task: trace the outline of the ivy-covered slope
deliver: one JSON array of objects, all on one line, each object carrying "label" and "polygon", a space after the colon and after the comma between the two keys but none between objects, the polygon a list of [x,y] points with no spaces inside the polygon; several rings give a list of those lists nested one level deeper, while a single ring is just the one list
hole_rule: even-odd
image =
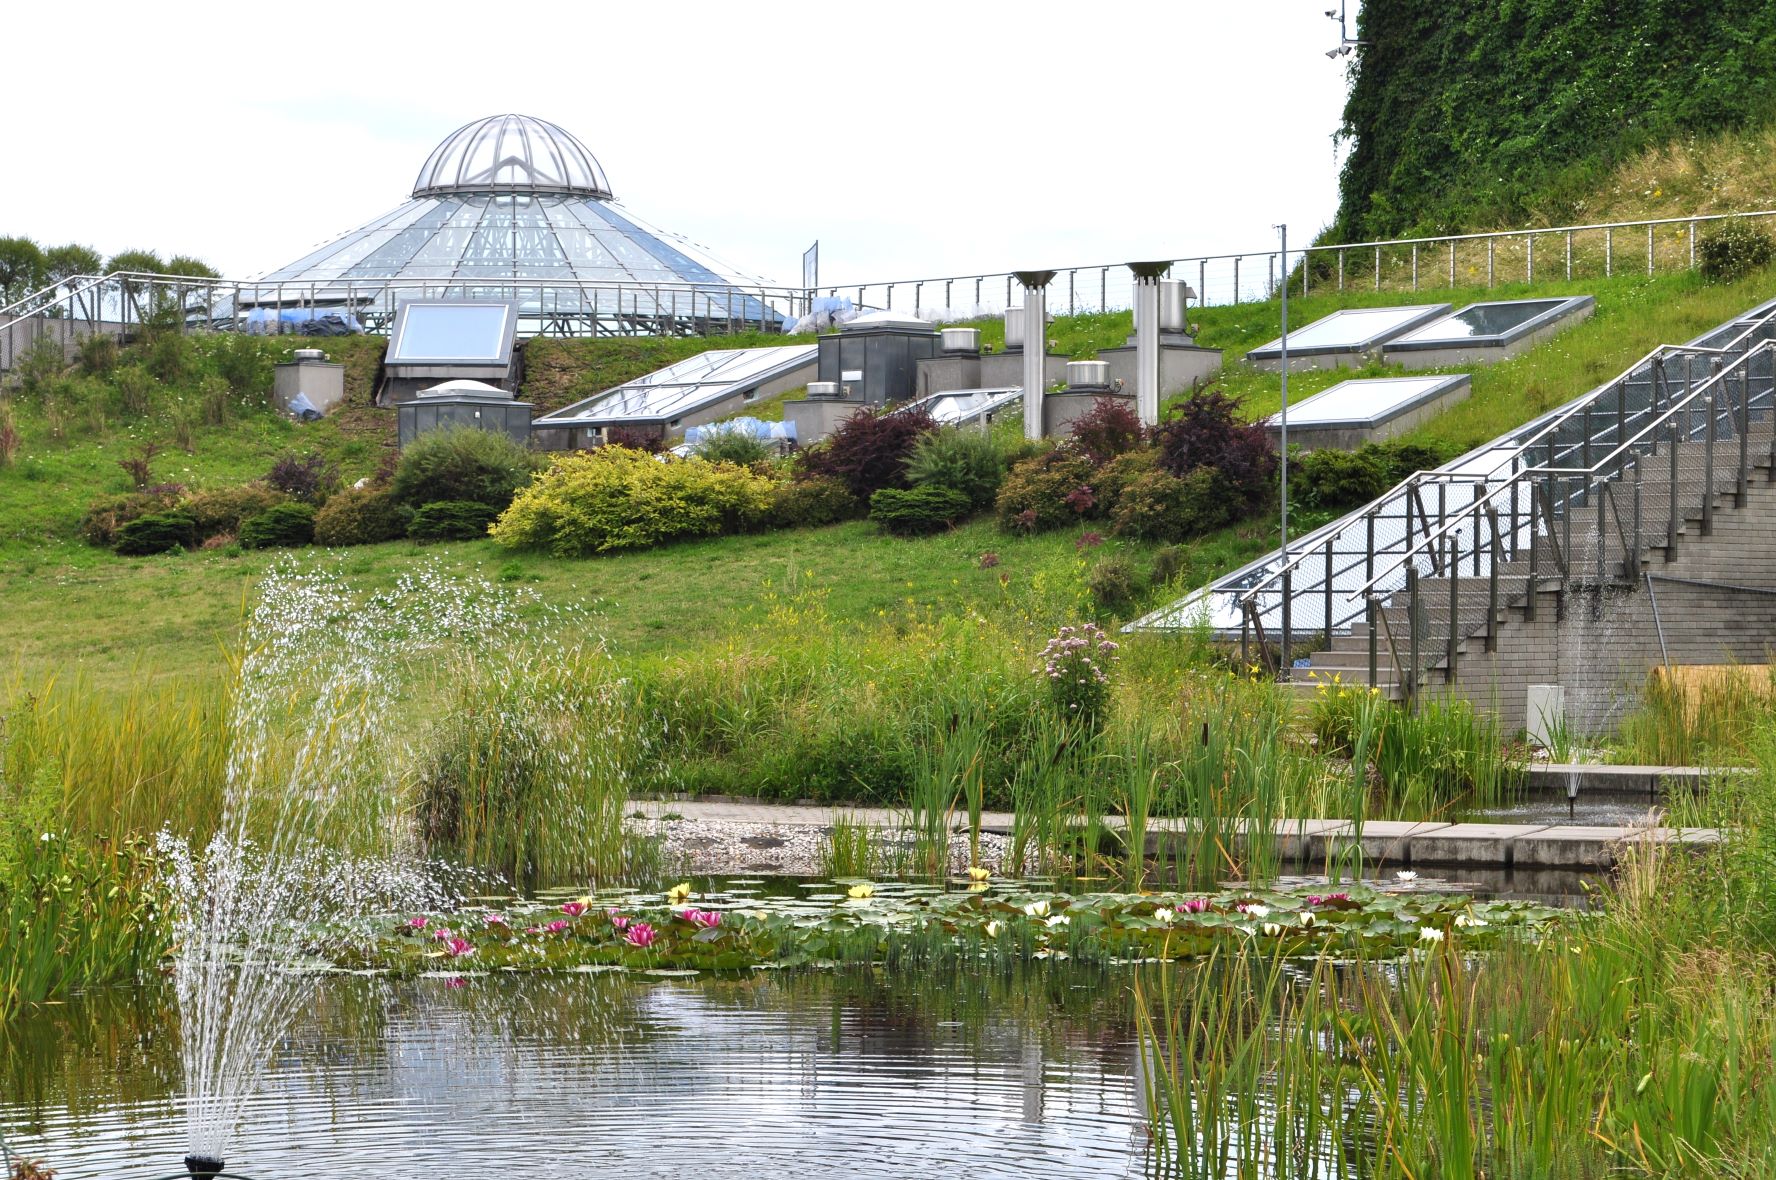
[{"label": "ivy-covered slope", "polygon": [[1341,181],[1341,205],[1332,235],[1343,241],[1531,222],[1561,223],[1575,216],[1613,168],[1635,153],[1680,135],[1761,123],[1776,111],[1776,5],[1750,0],[1364,0],[1356,31],[1365,44],[1355,61],[1343,127],[1352,144]]}]

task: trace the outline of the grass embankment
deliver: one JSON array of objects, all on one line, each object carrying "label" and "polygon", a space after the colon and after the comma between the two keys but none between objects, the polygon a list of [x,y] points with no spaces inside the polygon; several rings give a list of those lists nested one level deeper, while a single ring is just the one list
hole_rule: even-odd
[{"label": "grass embankment", "polygon": [[525,342],[522,396],[532,402],[536,416],[547,413],[711,349],[753,348],[814,342],[813,335],[794,336],[751,332],[715,337],[615,337],[560,339],[538,337]]}]

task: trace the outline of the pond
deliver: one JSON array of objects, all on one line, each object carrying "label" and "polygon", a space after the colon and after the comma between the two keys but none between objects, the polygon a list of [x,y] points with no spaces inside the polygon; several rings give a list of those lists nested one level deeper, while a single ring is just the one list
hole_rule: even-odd
[{"label": "pond", "polygon": [[[865,1177],[1062,1175],[1088,1177],[1142,1174],[1149,1146],[1137,1099],[1135,1034],[1128,975],[1058,964],[1035,970],[889,977],[878,971],[767,971],[696,979],[560,972],[398,980],[332,974],[284,1042],[228,1153],[231,1171],[259,1177],[440,1177],[470,1174],[746,1177],[825,1174]],[[0,1113],[12,1150],[54,1166],[61,1180],[162,1176],[177,1171],[185,1146],[175,1004],[170,988],[96,993],[24,1015],[6,1046],[6,1101]]]}]

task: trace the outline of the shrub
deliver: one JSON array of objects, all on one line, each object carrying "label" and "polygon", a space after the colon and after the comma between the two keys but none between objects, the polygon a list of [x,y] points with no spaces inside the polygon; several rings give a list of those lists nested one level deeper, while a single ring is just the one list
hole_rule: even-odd
[{"label": "shrub", "polygon": [[614,426],[607,429],[604,436],[604,444],[642,451],[651,454],[660,453],[664,448],[664,438],[658,430],[620,426]]},{"label": "shrub", "polygon": [[140,491],[150,486],[153,482],[151,467],[152,460],[160,449],[157,444],[143,444],[133,456],[117,461],[119,466],[130,476],[134,488]]},{"label": "shrub", "polygon": [[240,544],[245,548],[299,547],[313,541],[316,511],[312,505],[297,501],[286,501],[243,520],[238,536]]},{"label": "shrub", "polygon": [[101,377],[109,375],[119,363],[119,351],[116,339],[106,332],[95,332],[81,338],[76,348],[76,362],[82,373],[91,376]]},{"label": "shrub", "polygon": [[844,483],[833,477],[818,476],[774,485],[772,492],[772,501],[767,517],[768,523],[774,528],[790,528],[828,525],[860,516],[862,506]]},{"label": "shrub", "polygon": [[427,542],[482,539],[487,537],[489,527],[498,514],[497,510],[477,501],[460,500],[432,502],[423,506],[413,514],[407,535],[416,541]]},{"label": "shrub", "polygon": [[581,556],[617,549],[647,546],[675,538],[712,535],[749,527],[763,520],[772,505],[772,481],[752,471],[727,464],[700,461],[661,461],[641,451],[609,445],[561,456],[517,495],[491,531],[495,539],[509,548],[544,547],[557,556]]},{"label": "shrub", "polygon": [[1125,557],[1111,556],[1103,559],[1093,566],[1087,574],[1086,587],[1098,609],[1105,612],[1120,613],[1132,605],[1136,597],[1137,581],[1132,564]]},{"label": "shrub", "polygon": [[387,488],[347,489],[331,497],[315,516],[314,541],[322,546],[339,547],[379,543],[406,537],[413,513],[411,509],[399,503]]},{"label": "shrub", "polygon": [[1155,553],[1151,570],[1151,582],[1156,586],[1167,586],[1176,580],[1185,569],[1187,562],[1186,551],[1177,545],[1166,545]]},{"label": "shrub", "polygon": [[1145,430],[1131,404],[1122,398],[1098,397],[1088,411],[1072,422],[1071,431],[1074,444],[1094,465],[1101,465],[1140,446],[1145,438]]},{"label": "shrub", "polygon": [[1151,448],[1142,448],[1118,456],[1097,469],[1093,477],[1097,516],[1111,518],[1127,487],[1136,480],[1157,469],[1158,453]]},{"label": "shrub", "polygon": [[100,497],[89,504],[79,526],[80,535],[91,545],[109,547],[115,543],[118,530],[127,523],[150,513],[164,512],[176,506],[180,492],[173,484],[119,496]]},{"label": "shrub", "polygon": [[1705,280],[1711,282],[1732,282],[1768,264],[1776,254],[1776,244],[1769,235],[1744,219],[1733,219],[1717,224],[1698,239],[1697,246],[1700,273]]},{"label": "shrub", "polygon": [[886,487],[903,488],[907,486],[906,465],[919,438],[937,428],[935,422],[924,409],[889,413],[868,408],[859,410],[839,425],[825,445],[805,456],[802,468],[812,474],[825,474],[841,479],[860,501],[867,501],[876,491]]},{"label": "shrub", "polygon": [[339,477],[336,469],[322,455],[286,453],[278,458],[263,480],[267,485],[297,501],[314,506],[322,504],[339,486]]},{"label": "shrub", "polygon": [[727,462],[744,468],[767,462],[774,456],[771,445],[742,430],[709,428],[712,432],[697,446],[696,455],[707,461]]},{"label": "shrub", "polygon": [[1194,394],[1179,406],[1173,416],[1154,430],[1153,436],[1159,455],[1159,467],[1181,478],[1202,467],[1213,467],[1222,473],[1241,498],[1241,513],[1256,509],[1271,496],[1278,458],[1263,424],[1239,422],[1237,415],[1239,401],[1211,388]]},{"label": "shrub", "polygon": [[971,507],[980,508],[992,503],[1004,478],[1005,466],[1002,454],[990,435],[974,430],[963,431],[952,427],[929,431],[918,438],[905,466],[908,482],[916,488],[947,488],[963,495]]},{"label": "shrub", "polygon": [[1238,518],[1244,510],[1243,497],[1217,469],[1200,467],[1181,479],[1159,469],[1139,478],[1124,491],[1110,523],[1113,534],[1133,539],[1174,542],[1185,540],[1220,527]]},{"label": "shrub", "polygon": [[967,515],[972,506],[968,496],[953,488],[933,485],[906,489],[885,488],[877,491],[870,500],[870,518],[890,533],[903,536],[925,535],[941,531]]},{"label": "shrub", "polygon": [[995,511],[999,526],[1005,530],[1033,533],[1067,526],[1076,522],[1095,506],[1095,495],[1080,495],[1092,488],[1093,471],[1090,462],[1082,455],[1068,448],[1058,448],[1016,464],[1006,476],[997,495]]},{"label": "shrub", "polygon": [[127,522],[118,529],[113,547],[118,554],[129,556],[149,555],[194,546],[198,539],[196,521],[190,513],[182,510],[173,510],[145,514]]},{"label": "shrub", "polygon": [[1303,507],[1329,509],[1353,508],[1373,500],[1392,486],[1387,458],[1375,447],[1366,445],[1352,451],[1324,448],[1294,457],[1291,466],[1291,498]]},{"label": "shrub", "polygon": [[200,539],[226,533],[236,533],[245,519],[287,500],[284,494],[262,484],[247,484],[236,487],[198,492],[188,496],[179,507],[194,518]]},{"label": "shrub", "polygon": [[397,500],[414,506],[444,501],[474,501],[492,508],[496,514],[508,506],[516,492],[530,482],[537,465],[532,454],[504,433],[465,427],[452,427],[424,433],[406,447],[396,468],[392,487]]},{"label": "shrub", "polygon": [[112,377],[111,384],[116,393],[117,408],[126,416],[143,416],[152,409],[155,393],[160,387],[159,383],[144,367],[133,364],[118,368]]}]

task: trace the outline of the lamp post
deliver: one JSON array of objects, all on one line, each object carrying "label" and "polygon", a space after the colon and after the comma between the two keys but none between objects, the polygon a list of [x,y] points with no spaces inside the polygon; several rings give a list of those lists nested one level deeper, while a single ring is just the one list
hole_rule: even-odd
[{"label": "lamp post", "polygon": [[[1288,300],[1289,274],[1287,264],[1287,226],[1282,224],[1278,226],[1280,232],[1281,308],[1280,362],[1281,384],[1281,408],[1279,417],[1280,485],[1280,545],[1281,563],[1286,571],[1289,562],[1288,501]],[[1284,677],[1288,678],[1291,666],[1292,628],[1292,575],[1285,572],[1282,579],[1281,628],[1281,661]]]},{"label": "lamp post", "polygon": [[1023,393],[1025,438],[1032,441],[1043,439],[1045,432],[1044,411],[1046,344],[1046,315],[1045,288],[1057,272],[1051,270],[1013,272],[1025,291],[1022,326],[1023,336]]}]

